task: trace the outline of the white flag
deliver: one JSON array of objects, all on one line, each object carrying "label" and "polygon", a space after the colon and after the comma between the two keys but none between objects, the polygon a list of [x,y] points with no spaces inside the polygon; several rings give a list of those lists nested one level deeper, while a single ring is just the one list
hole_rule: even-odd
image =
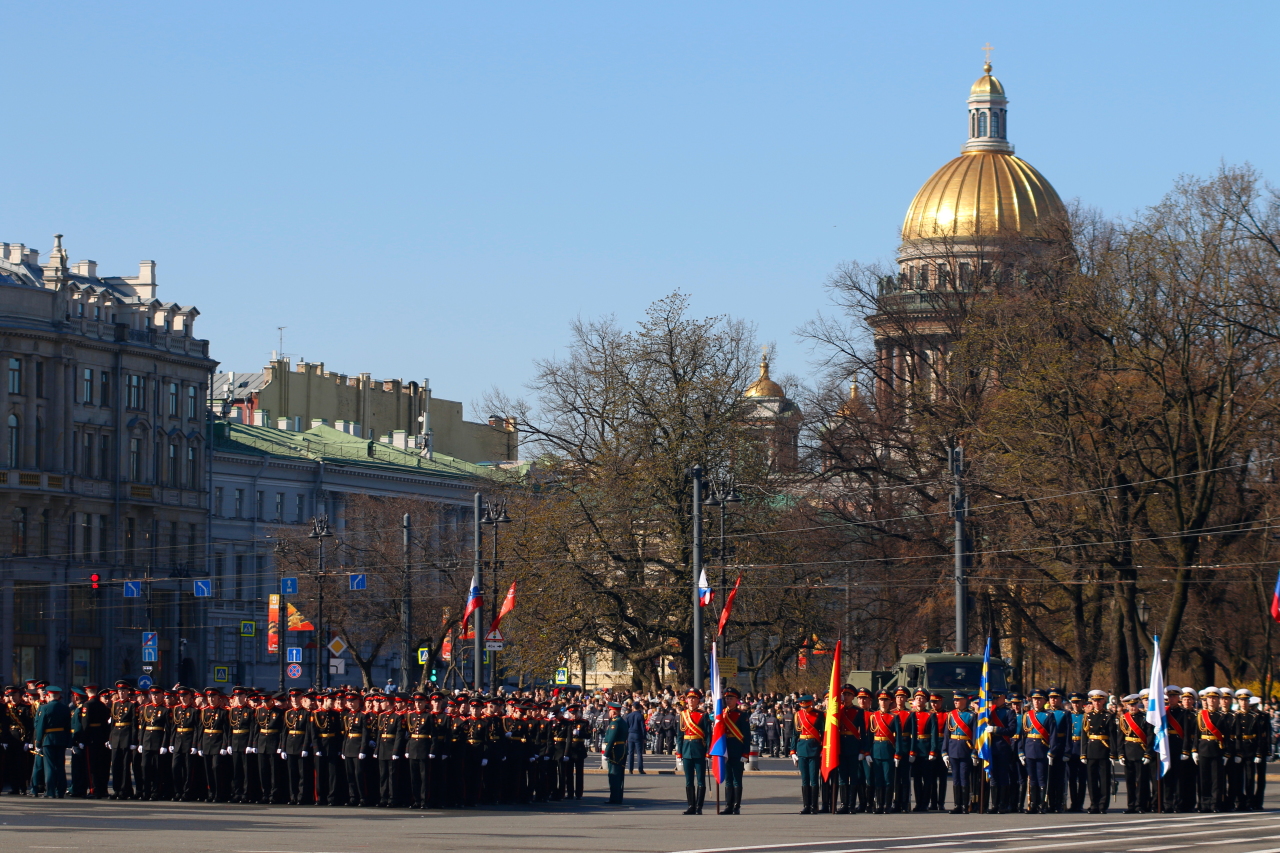
[{"label": "white flag", "polygon": [[1160,776],[1168,772],[1171,763],[1165,702],[1165,691],[1158,635],[1154,640],[1153,656],[1148,699],[1147,718],[1154,731],[1155,749],[1161,764]]}]

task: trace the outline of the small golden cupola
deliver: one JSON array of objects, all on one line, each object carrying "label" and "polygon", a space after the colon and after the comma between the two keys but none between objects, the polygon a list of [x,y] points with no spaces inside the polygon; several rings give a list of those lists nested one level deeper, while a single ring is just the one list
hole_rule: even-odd
[{"label": "small golden cupola", "polygon": [[761,358],[759,378],[744,391],[743,396],[749,398],[764,398],[785,399],[786,395],[782,387],[770,378],[767,351]]}]

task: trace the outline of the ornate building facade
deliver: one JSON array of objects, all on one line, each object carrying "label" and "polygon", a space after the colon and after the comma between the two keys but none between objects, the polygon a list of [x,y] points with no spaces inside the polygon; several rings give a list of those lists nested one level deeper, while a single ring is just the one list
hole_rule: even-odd
[{"label": "ornate building facade", "polygon": [[925,393],[945,375],[950,345],[958,336],[965,306],[975,296],[999,282],[1014,277],[1027,256],[1060,244],[1066,234],[1067,210],[1054,188],[1033,166],[1016,156],[1008,137],[1008,102],[1003,84],[992,75],[989,61],[971,88],[967,102],[968,139],[959,155],[936,171],[914,196],[903,223],[897,261],[899,273],[881,280],[876,313],[867,319],[874,335],[877,358],[876,403],[885,409],[910,398],[911,393]]}]

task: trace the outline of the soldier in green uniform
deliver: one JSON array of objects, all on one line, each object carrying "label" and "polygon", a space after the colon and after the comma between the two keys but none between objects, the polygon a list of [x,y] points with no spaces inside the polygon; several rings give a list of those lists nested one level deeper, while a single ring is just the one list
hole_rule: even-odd
[{"label": "soldier in green uniform", "polygon": [[620,805],[623,801],[623,792],[625,776],[626,745],[628,733],[627,723],[620,718],[621,707],[620,703],[610,702],[609,707],[609,719],[605,729],[602,753],[606,758],[610,795],[608,803]]},{"label": "soldier in green uniform", "polygon": [[686,709],[680,713],[680,725],[682,736],[679,745],[679,752],[684,770],[688,807],[683,814],[688,815],[701,814],[706,790],[706,758],[709,742],[711,719],[702,709],[703,694],[696,686],[687,692],[685,701]]},{"label": "soldier in green uniform", "polygon": [[814,814],[818,812],[819,767],[825,719],[823,713],[814,709],[814,697],[809,693],[799,697],[799,707],[794,716],[794,733],[790,750],[793,762],[799,768],[802,794],[802,814]]},{"label": "soldier in green uniform", "polygon": [[71,770],[70,795],[77,798],[86,798],[88,790],[88,764],[84,745],[86,728],[85,711],[86,699],[84,689],[77,687],[72,687],[70,692],[71,696],[71,741],[70,748],[72,753]]},{"label": "soldier in green uniform", "polygon": [[[895,771],[900,764],[904,745],[900,719],[893,709],[893,697],[886,691],[882,691],[876,696],[881,708],[869,716],[868,735],[871,746],[869,753],[872,783],[875,790],[876,814],[892,813],[896,810],[893,801]],[[820,748],[821,738],[818,742]]]},{"label": "soldier in green uniform", "polygon": [[740,814],[743,785],[743,765],[750,755],[751,731],[749,715],[739,709],[741,694],[735,687],[726,687],[723,694],[724,709],[720,716],[725,746],[724,771],[726,790],[726,803],[722,814]]},{"label": "soldier in green uniform", "polygon": [[584,768],[588,750],[587,743],[590,733],[590,725],[581,718],[581,704],[573,703],[567,709],[567,725],[568,744],[566,750],[566,762],[563,795],[564,799],[582,799],[584,787]]},{"label": "soldier in green uniform", "polygon": [[36,713],[34,723],[34,746],[43,760],[45,787],[45,797],[63,799],[66,787],[64,763],[65,751],[70,744],[71,711],[61,699],[61,687],[49,686],[44,689],[49,699],[42,704]]}]

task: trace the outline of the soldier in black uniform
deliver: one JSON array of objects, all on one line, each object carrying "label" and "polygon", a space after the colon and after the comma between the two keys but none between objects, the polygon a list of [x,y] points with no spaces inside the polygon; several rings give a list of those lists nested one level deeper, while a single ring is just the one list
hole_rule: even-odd
[{"label": "soldier in black uniform", "polygon": [[112,793],[109,799],[129,799],[134,796],[132,780],[132,753],[136,750],[135,729],[137,707],[133,700],[133,690],[124,682],[117,682],[115,700],[111,706],[109,744],[111,751]]},{"label": "soldier in black uniform", "polygon": [[413,707],[404,717],[405,730],[407,739],[406,753],[409,764],[410,809],[426,809],[430,793],[430,757],[431,753],[433,717],[427,706],[427,695],[421,692],[414,692],[411,696]]},{"label": "soldier in black uniform", "polygon": [[1177,769],[1178,775],[1178,811],[1183,812],[1195,812],[1198,806],[1198,767],[1192,757],[1192,753],[1196,740],[1196,730],[1198,725],[1197,692],[1192,687],[1183,687],[1178,700],[1182,715],[1184,739],[1182,759]]},{"label": "soldier in black uniform", "polygon": [[202,756],[208,790],[206,797],[207,802],[224,802],[228,800],[230,787],[229,783],[230,769],[229,761],[230,729],[225,695],[217,688],[210,687],[205,690],[206,706],[199,711],[199,730],[197,734],[198,754]]},{"label": "soldier in black uniform", "polygon": [[260,802],[264,804],[285,802],[288,782],[287,765],[282,753],[284,722],[284,694],[268,696],[254,712],[254,725],[253,748],[257,765],[260,790]]},{"label": "soldier in black uniform", "polygon": [[161,762],[168,749],[169,710],[160,691],[152,691],[138,708],[140,735],[138,746],[142,759],[142,774],[137,786],[139,799],[158,801],[163,797],[163,784]]},{"label": "soldier in black uniform", "polygon": [[1124,698],[1126,708],[1119,716],[1117,723],[1121,741],[1119,754],[1124,766],[1127,803],[1126,814],[1136,814],[1151,811],[1151,796],[1149,768],[1153,757],[1152,749],[1153,731],[1140,704],[1140,697],[1135,693]]},{"label": "soldier in black uniform", "polygon": [[1081,735],[1079,759],[1086,764],[1088,789],[1090,801],[1089,814],[1106,814],[1110,791],[1110,763],[1118,757],[1118,733],[1115,715],[1106,710],[1107,694],[1100,690],[1091,690],[1088,695],[1092,706],[1084,715]]},{"label": "soldier in black uniform", "polygon": [[342,751],[343,732],[340,713],[334,707],[334,694],[327,693],[316,699],[317,706],[310,712],[309,727],[309,737],[313,752],[316,771],[316,805],[340,806],[345,796],[344,773]]},{"label": "soldier in black uniform", "polygon": [[1197,714],[1192,746],[1192,758],[1199,770],[1199,811],[1206,813],[1223,811],[1225,795],[1224,767],[1233,756],[1235,748],[1235,734],[1233,722],[1229,715],[1221,710],[1221,694],[1216,687],[1207,687],[1200,694],[1204,707]]},{"label": "soldier in black uniform", "polygon": [[365,777],[363,766],[369,739],[363,700],[359,693],[347,692],[343,697],[344,708],[341,715],[342,735],[341,753],[347,787],[346,805],[354,807],[365,805],[372,805],[365,790]]},{"label": "soldier in black uniform", "polygon": [[440,808],[445,801],[448,779],[447,775],[449,754],[452,742],[454,719],[448,712],[445,697],[437,692],[431,696],[431,707],[430,711],[431,723],[429,728],[430,736],[428,754],[429,767],[428,776],[429,789],[426,804],[426,808]]},{"label": "soldier in black uniform", "polygon": [[505,740],[498,700],[490,697],[486,699],[483,713],[480,717],[482,781],[481,794],[483,803],[496,804],[506,799],[503,783],[503,761],[505,757]]},{"label": "soldier in black uniform", "polygon": [[85,687],[86,701],[83,711],[83,726],[82,739],[87,759],[89,794],[92,798],[101,799],[107,796],[110,764],[110,751],[107,745],[110,729],[110,709],[94,685]]},{"label": "soldier in black uniform", "polygon": [[584,787],[584,769],[588,751],[588,739],[590,735],[590,726],[581,718],[581,704],[574,703],[568,706],[566,713],[566,722],[567,744],[565,752],[566,756],[562,795],[564,799],[582,800]]},{"label": "soldier in black uniform", "polygon": [[281,749],[285,760],[288,783],[289,803],[293,805],[302,804],[309,789],[304,772],[304,760],[309,754],[308,721],[309,713],[303,705],[303,699],[307,691],[302,688],[291,688],[288,692],[289,707],[284,710],[283,719],[284,730]]},{"label": "soldier in black uniform", "polygon": [[[1160,778],[1160,808],[1163,813],[1173,813],[1179,811],[1181,771],[1186,746],[1187,714],[1179,703],[1180,689],[1170,684],[1166,689],[1166,728],[1171,765],[1168,772]],[[1156,768],[1155,773],[1161,772]]]},{"label": "soldier in black uniform", "polygon": [[376,753],[378,764],[379,798],[378,805],[382,807],[392,807],[398,805],[399,795],[395,781],[397,763],[405,750],[405,730],[403,717],[395,711],[390,702],[383,700],[383,709],[377,713],[377,742]]},{"label": "soldier in black uniform", "polygon": [[233,688],[227,713],[229,730],[228,742],[230,773],[230,801],[234,803],[248,802],[248,765],[252,762],[253,710],[247,705],[248,689],[237,686]]}]

